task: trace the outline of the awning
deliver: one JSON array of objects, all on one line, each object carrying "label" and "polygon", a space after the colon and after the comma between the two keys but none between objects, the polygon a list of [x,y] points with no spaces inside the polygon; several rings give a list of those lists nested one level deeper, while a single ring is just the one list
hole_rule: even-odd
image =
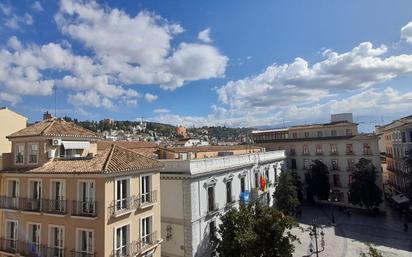
[{"label": "awning", "polygon": [[393,202],[394,201],[398,204],[406,203],[409,202],[409,199],[405,196],[401,194],[399,194],[392,197]]},{"label": "awning", "polygon": [[62,143],[65,149],[89,149],[90,147],[90,142],[86,141],[62,141]]}]

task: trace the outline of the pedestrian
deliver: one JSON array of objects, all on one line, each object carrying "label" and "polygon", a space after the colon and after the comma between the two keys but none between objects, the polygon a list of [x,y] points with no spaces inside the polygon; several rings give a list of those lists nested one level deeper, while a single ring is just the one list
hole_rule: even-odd
[{"label": "pedestrian", "polygon": [[405,221],[404,223],[404,232],[407,232],[408,230],[408,225]]},{"label": "pedestrian", "polygon": [[351,211],[349,210],[347,210],[347,216],[350,217],[351,215]]}]

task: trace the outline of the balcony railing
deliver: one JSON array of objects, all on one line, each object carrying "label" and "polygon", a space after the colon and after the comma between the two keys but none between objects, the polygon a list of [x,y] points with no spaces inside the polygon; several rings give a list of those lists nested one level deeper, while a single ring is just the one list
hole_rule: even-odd
[{"label": "balcony railing", "polygon": [[137,203],[136,203],[139,208],[144,208],[145,206],[153,204],[157,202],[157,191],[156,190],[143,194],[138,198],[137,199]]},{"label": "balcony railing", "polygon": [[20,208],[22,211],[41,212],[42,210],[42,201],[41,199],[25,198],[20,198]]},{"label": "balcony railing", "polygon": [[65,200],[48,200],[44,199],[42,205],[42,211],[47,213],[58,214],[63,214],[61,215],[67,214],[67,201]]},{"label": "balcony railing", "polygon": [[142,236],[141,240],[137,242],[137,248],[139,249],[139,253],[141,253],[146,250],[150,248],[156,244],[158,242],[157,237],[157,231],[155,231],[146,235]]},{"label": "balcony railing", "polygon": [[96,217],[97,215],[97,211],[96,207],[97,203],[94,201],[73,201],[72,204],[72,215],[75,216],[92,217]]},{"label": "balcony railing", "polygon": [[118,216],[131,211],[135,209],[136,208],[135,201],[136,196],[131,196],[133,197],[122,198],[124,199],[113,200],[111,204],[108,208],[109,208],[109,215],[112,216]]},{"label": "balcony railing", "polygon": [[20,209],[20,198],[4,196],[1,196],[0,199],[0,208],[3,209],[17,210]]},{"label": "balcony railing", "polygon": [[352,151],[346,151],[346,155],[354,155],[354,152]]},{"label": "balcony railing", "polygon": [[112,251],[111,257],[124,257],[135,256],[141,254],[145,251],[149,249],[153,246],[158,243],[157,235],[157,231],[152,232],[146,235],[142,236],[141,240],[135,241],[129,244],[127,244],[120,248]]},{"label": "balcony railing", "polygon": [[35,244],[31,242],[14,240],[8,239],[0,238],[0,251],[12,254],[15,254],[19,256],[32,257],[64,257],[68,256],[64,248],[60,248],[50,247],[38,244]]}]

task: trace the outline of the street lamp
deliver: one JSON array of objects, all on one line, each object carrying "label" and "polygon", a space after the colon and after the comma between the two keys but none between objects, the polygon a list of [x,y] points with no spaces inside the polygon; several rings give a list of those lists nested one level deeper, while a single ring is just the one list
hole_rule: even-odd
[{"label": "street lamp", "polygon": [[[313,223],[312,227],[309,229],[310,231],[309,235],[311,240],[309,247],[311,254],[315,253],[317,257],[319,257],[319,253],[325,250],[325,242],[324,238],[325,232],[324,234],[323,229],[320,225],[320,234],[318,230],[318,225],[316,224],[316,220],[314,220]],[[320,242],[322,249],[323,250],[319,250],[318,245],[318,243],[319,235],[321,240]],[[315,249],[313,246],[313,240],[315,243]]]}]

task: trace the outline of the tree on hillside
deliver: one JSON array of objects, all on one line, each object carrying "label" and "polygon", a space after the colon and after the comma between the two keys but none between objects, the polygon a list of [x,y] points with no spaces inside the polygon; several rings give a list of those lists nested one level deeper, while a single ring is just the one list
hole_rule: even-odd
[{"label": "tree on hillside", "polygon": [[361,158],[355,166],[355,170],[352,174],[352,181],[349,185],[349,202],[355,205],[364,206],[369,210],[371,210],[371,208],[379,206],[380,203],[382,203],[382,192],[376,184],[377,172],[376,168],[371,161],[364,158]]},{"label": "tree on hillside", "polygon": [[317,196],[318,199],[322,200],[326,200],[328,199],[330,190],[329,173],[327,166],[321,161],[320,160],[316,160],[312,163],[310,172],[308,176],[309,178],[308,184],[309,190],[312,194],[313,196]]},{"label": "tree on hillside", "polygon": [[234,208],[230,210],[224,215],[221,218],[222,223],[219,227],[219,237],[213,237],[217,246],[215,254],[221,257],[253,257],[257,256],[262,257],[291,257],[294,250],[293,242],[298,241],[297,237],[291,234],[290,230],[297,225],[291,217],[283,215],[282,213],[270,207],[258,204],[254,205],[242,206],[238,209]]},{"label": "tree on hillside", "polygon": [[297,192],[297,188],[294,183],[292,175],[288,172],[281,172],[279,179],[279,183],[273,196],[276,202],[277,209],[285,214],[289,214],[289,212],[295,211],[299,203]]}]

